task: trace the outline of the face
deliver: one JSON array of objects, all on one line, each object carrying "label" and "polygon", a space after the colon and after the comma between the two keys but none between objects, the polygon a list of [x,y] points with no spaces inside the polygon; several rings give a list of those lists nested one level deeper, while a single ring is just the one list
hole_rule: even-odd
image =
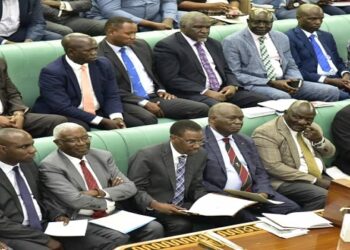
[{"label": "face", "polygon": [[315,111],[308,105],[304,105],[302,106],[297,107],[290,109],[288,109],[284,115],[284,118],[289,127],[293,130],[297,132],[301,132],[305,130],[307,127],[311,125],[314,119],[315,115]]},{"label": "face", "polygon": [[72,42],[72,47],[68,49],[67,55],[68,55],[70,59],[76,63],[81,64],[89,63],[97,59],[97,44],[95,39],[91,38],[80,38],[73,41]]},{"label": "face", "polygon": [[87,154],[90,148],[90,136],[89,136],[84,128],[75,128],[73,129],[69,129],[65,130],[60,134],[59,138],[55,140],[56,145],[58,146],[60,150],[69,155],[80,159],[85,155]]},{"label": "face", "polygon": [[266,34],[272,29],[273,21],[272,17],[265,12],[261,12],[256,15],[251,15],[248,20],[247,19],[249,29],[255,34],[261,36],[265,35]]},{"label": "face", "polygon": [[226,137],[234,133],[238,133],[242,127],[243,125],[243,120],[244,116],[241,110],[237,107],[231,107],[225,109],[225,112],[219,112],[209,119],[210,126],[213,128],[222,135]]},{"label": "face", "polygon": [[2,161],[8,164],[13,165],[17,164],[19,162],[25,162],[32,161],[35,155],[36,151],[35,147],[33,146],[34,142],[30,134],[26,133],[17,133],[13,138],[10,143],[5,143],[8,145],[0,145],[0,153]]},{"label": "face", "polygon": [[311,33],[315,31],[319,30],[320,27],[323,21],[324,15],[322,9],[317,7],[315,7],[307,11],[306,11],[299,17],[298,18],[298,24],[300,27],[301,28]]},{"label": "face", "polygon": [[121,47],[124,46],[128,46],[134,43],[136,38],[137,29],[137,25],[133,23],[124,22],[119,28],[115,28],[111,27],[107,32],[107,41],[114,45]]},{"label": "face", "polygon": [[210,31],[211,22],[209,18],[205,16],[199,16],[192,19],[192,22],[186,26],[185,27],[181,27],[181,31],[187,36],[193,40],[195,41],[204,42],[208,38]]},{"label": "face", "polygon": [[204,138],[203,133],[200,129],[200,131],[196,131],[186,130],[181,136],[173,135],[171,135],[171,141],[174,147],[179,153],[184,154],[191,155],[197,153],[198,151],[204,143]]}]

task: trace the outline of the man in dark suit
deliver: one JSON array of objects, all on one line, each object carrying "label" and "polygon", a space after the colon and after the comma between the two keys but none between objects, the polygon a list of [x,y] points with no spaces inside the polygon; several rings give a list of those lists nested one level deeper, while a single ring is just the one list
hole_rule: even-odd
[{"label": "man in dark suit", "polygon": [[[298,205],[275,191],[271,187],[269,178],[261,162],[256,148],[252,139],[242,134],[238,134],[243,124],[243,113],[239,107],[233,104],[227,103],[220,103],[211,107],[209,111],[209,124],[205,129],[205,135],[206,137],[204,146],[208,154],[206,166],[204,170],[203,179],[204,185],[208,192],[222,193],[226,189],[247,191],[257,193],[266,198],[284,202],[283,204],[278,204],[264,203],[244,210],[245,213],[240,213],[247,220],[256,220],[255,216],[261,212],[282,213],[284,214],[296,211],[300,209]],[[240,171],[236,167],[238,163],[244,169]],[[235,156],[230,158],[232,151]],[[244,177],[243,172],[248,174]]]},{"label": "man in dark suit", "polygon": [[[119,211],[116,206],[133,196],[137,191],[134,183],[124,176],[117,167],[110,152],[96,149],[90,149],[90,137],[82,126],[74,123],[64,123],[57,126],[54,131],[54,141],[59,149],[53,152],[42,161],[39,169],[42,182],[52,201],[67,209],[67,213],[72,219],[93,218],[104,217]],[[124,234],[114,230],[90,224],[89,223],[87,231],[94,235],[90,237],[92,242],[98,241],[102,245],[97,249],[113,249],[117,246],[128,243],[130,235],[134,241],[143,241],[163,237],[163,227],[157,222],[153,221],[148,224],[128,234]]]},{"label": "man in dark suit", "polygon": [[44,20],[40,3],[40,0],[14,0],[10,1],[0,1],[0,20],[2,21],[0,27],[0,45],[13,43],[18,42],[28,42],[44,40],[52,40],[61,39],[61,35],[45,30],[46,25]]},{"label": "man in dark suit", "polygon": [[246,107],[255,106],[259,102],[267,100],[266,97],[243,90],[238,86],[236,77],[230,70],[224,58],[221,44],[217,41],[208,37],[211,24],[210,18],[205,14],[198,12],[189,12],[182,17],[180,23],[180,29],[181,31],[167,37],[157,43],[154,49],[155,63],[156,71],[161,81],[165,86],[167,90],[182,98],[202,102],[210,106],[223,101],[231,102],[241,107]]},{"label": "man in dark suit", "polygon": [[16,128],[23,129],[28,132],[34,137],[39,137],[48,136],[52,135],[53,128],[59,124],[67,121],[66,117],[55,115],[40,114],[30,113],[29,108],[23,103],[21,95],[16,87],[12,82],[8,75],[6,61],[0,58],[0,128],[11,127]]},{"label": "man in dark suit", "polygon": [[97,44],[94,38],[87,35],[78,33],[73,33],[63,37],[62,44],[67,55],[60,57],[41,70],[39,79],[40,95],[33,107],[34,111],[40,113],[51,113],[63,115],[67,117],[72,121],[78,123],[88,130],[91,126],[103,129],[116,129],[125,127],[122,114],[122,105],[120,101],[119,90],[115,78],[111,64],[107,58],[97,58]]},{"label": "man in dark suit", "polygon": [[[137,25],[130,19],[122,17],[115,17],[108,20],[106,24],[106,38],[99,44],[98,55],[107,57],[113,65],[119,87],[121,91],[121,96],[123,104],[124,116],[125,122],[128,127],[144,125],[157,123],[157,117],[162,117],[178,119],[204,117],[208,114],[208,106],[202,103],[178,98],[166,91],[157,77],[153,72],[152,50],[144,40],[134,38],[137,31]],[[136,79],[125,62],[129,58],[136,71]],[[137,83],[141,89],[142,93],[136,90],[138,86]]]},{"label": "man in dark suit", "polygon": [[170,142],[168,142],[142,149],[129,160],[128,176],[135,184],[138,189],[135,199],[138,208],[142,213],[156,217],[159,222],[164,226],[166,235],[174,235],[191,232],[192,228],[191,217],[183,215],[182,210],[187,209],[199,198],[207,193],[202,184],[202,175],[206,160],[206,155],[204,151],[201,147],[203,143],[203,137],[202,128],[195,122],[188,120],[181,120],[174,123],[170,129]]},{"label": "man in dark suit", "polygon": [[350,96],[348,92],[350,91],[350,74],[342,58],[338,55],[336,44],[332,34],[319,29],[322,23],[324,16],[322,9],[319,6],[311,4],[303,4],[298,9],[297,13],[298,27],[291,29],[286,33],[290,41],[291,51],[295,61],[305,80],[325,84],[334,85],[340,89],[340,95],[339,100],[348,99]]}]

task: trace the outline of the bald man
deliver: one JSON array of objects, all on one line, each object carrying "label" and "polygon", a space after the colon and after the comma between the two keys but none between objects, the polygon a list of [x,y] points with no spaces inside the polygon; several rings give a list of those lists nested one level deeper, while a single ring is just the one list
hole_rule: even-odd
[{"label": "bald man", "polygon": [[271,177],[271,182],[274,189],[299,204],[304,211],[309,211],[323,208],[325,203],[330,180],[323,175],[325,165],[322,159],[333,156],[335,152],[335,148],[333,144],[323,136],[321,127],[313,123],[316,113],[315,109],[312,104],[306,101],[296,101],[285,111],[284,115],[276,118],[256,128],[252,136],[258,149],[259,154],[264,166]]},{"label": "bald man", "polygon": [[249,91],[267,96],[271,99],[287,99],[291,98],[307,100],[337,101],[339,97],[339,89],[330,85],[321,85],[315,82],[306,81],[302,81],[302,76],[291,54],[288,37],[281,32],[272,30],[273,20],[272,13],[264,9],[255,9],[250,12],[247,22],[248,27],[227,37],[223,40],[223,45],[224,55],[231,70],[236,76],[239,84]]},{"label": "bald man", "polygon": [[[286,33],[290,41],[291,51],[295,61],[304,79],[308,81],[318,82],[322,86],[326,85],[330,86],[334,86],[340,89],[340,96],[339,100],[347,99],[350,97],[349,93],[350,89],[350,73],[343,60],[338,53],[336,43],[331,33],[320,30],[324,15],[323,11],[319,6],[311,4],[303,4],[298,9],[297,13],[298,27],[291,29]],[[321,48],[322,52],[319,54],[317,46]]]},{"label": "bald man", "polygon": [[33,108],[34,112],[43,113],[59,114],[67,117],[71,121],[79,124],[89,131],[91,127],[96,127],[100,129],[119,129],[125,127],[122,113],[123,111],[118,88],[111,64],[107,58],[97,57],[97,44],[94,38],[84,34],[78,33],[73,33],[66,36],[62,39],[62,45],[66,54],[60,57],[42,69],[39,79],[40,95],[36,101]]}]

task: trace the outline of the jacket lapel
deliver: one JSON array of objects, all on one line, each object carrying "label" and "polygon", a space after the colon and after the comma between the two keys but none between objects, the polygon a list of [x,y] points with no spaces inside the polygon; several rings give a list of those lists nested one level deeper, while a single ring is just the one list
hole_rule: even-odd
[{"label": "jacket lapel", "polygon": [[169,142],[165,144],[163,144],[162,157],[164,164],[168,173],[169,178],[174,191],[176,188],[176,181],[175,166],[174,166],[172,154]]},{"label": "jacket lapel", "polygon": [[79,102],[77,103],[80,103],[82,98],[81,93],[80,87],[77,79],[75,74],[73,70],[67,62],[64,55],[63,57],[62,55],[62,61],[65,69],[69,78],[72,83],[74,90],[79,98]]},{"label": "jacket lapel", "polygon": [[22,208],[19,201],[17,194],[13,186],[9,180],[8,179],[4,172],[0,168],[0,185],[10,193],[10,196],[14,198],[15,199],[13,199],[18,210],[22,212],[23,214]]},{"label": "jacket lapel", "polygon": [[210,151],[214,153],[212,154],[210,154],[214,156],[219,164],[220,168],[226,173],[226,169],[220,149],[215,137],[211,130],[209,126],[206,126],[205,131],[206,138],[207,142],[205,145],[206,148],[208,148],[207,151],[210,152]]},{"label": "jacket lapel", "polygon": [[298,27],[299,28],[295,28],[295,32],[298,39],[298,40],[302,41],[303,46],[305,47],[308,52],[309,50],[310,55],[310,59],[311,61],[314,57],[315,58],[317,62],[317,57],[315,53],[312,45],[308,38],[302,30]]}]

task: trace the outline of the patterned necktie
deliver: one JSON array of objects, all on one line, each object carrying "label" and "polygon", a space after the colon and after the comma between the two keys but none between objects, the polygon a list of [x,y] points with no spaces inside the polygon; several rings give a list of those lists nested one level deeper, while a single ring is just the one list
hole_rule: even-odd
[{"label": "patterned necktie", "polygon": [[[80,162],[81,169],[83,173],[85,180],[89,190],[97,189],[99,188],[97,183],[95,179],[92,174],[86,166],[85,162],[86,161],[82,160]],[[106,211],[101,210],[97,210],[96,212],[95,210],[91,217],[94,218],[100,218],[106,216],[108,216],[107,215]]]},{"label": "patterned necktie", "polygon": [[19,189],[20,195],[23,201],[24,205],[26,209],[30,227],[38,230],[42,230],[42,228],[40,220],[35,208],[31,194],[26,184],[19,171],[19,168],[20,167],[16,166],[12,169],[15,173],[15,178]]},{"label": "patterned necktie", "polygon": [[311,35],[310,35],[309,39],[313,47],[315,53],[317,57],[318,63],[324,72],[328,72],[332,69],[331,68],[326,57],[318,43],[316,42],[315,37],[317,37],[313,34]]},{"label": "patterned necktie", "polygon": [[318,168],[314,157],[312,153],[309,148],[305,142],[302,137],[302,132],[298,132],[297,135],[297,141],[300,147],[301,151],[303,155],[308,168],[308,173],[318,178],[321,177],[321,173]]},{"label": "patterned necktie", "polygon": [[230,144],[230,139],[226,137],[222,139],[224,141],[226,150],[228,154],[230,161],[232,165],[235,169],[239,175],[240,178],[242,182],[241,190],[244,191],[251,191],[252,180],[250,175],[249,172],[238,159],[233,149]]},{"label": "patterned necktie", "polygon": [[200,42],[196,42],[198,43],[195,43],[195,46],[198,52],[198,53],[201,63],[207,74],[210,87],[211,90],[218,91],[220,88],[220,84],[211,66],[204,50],[201,43]]},{"label": "patterned necktie", "polygon": [[178,162],[176,172],[176,185],[175,194],[173,198],[172,203],[179,206],[183,205],[184,200],[185,186],[185,172],[186,156],[182,155],[178,157]]},{"label": "patterned necktie", "polygon": [[118,51],[120,51],[122,60],[123,60],[125,66],[130,79],[132,85],[133,93],[138,96],[142,97],[146,99],[149,99],[149,97],[144,88],[142,85],[140,78],[138,74],[134,65],[128,56],[124,47],[123,47]]},{"label": "patterned necktie", "polygon": [[95,114],[95,109],[93,97],[93,91],[90,80],[88,76],[87,68],[85,65],[81,65],[81,84],[82,96],[83,110],[92,114]]},{"label": "patterned necktie", "polygon": [[263,63],[265,67],[265,69],[267,73],[267,78],[270,80],[274,80],[276,79],[276,75],[275,70],[272,65],[271,60],[266,47],[265,42],[264,43],[265,37],[263,36],[258,38],[260,47],[260,55]]}]

